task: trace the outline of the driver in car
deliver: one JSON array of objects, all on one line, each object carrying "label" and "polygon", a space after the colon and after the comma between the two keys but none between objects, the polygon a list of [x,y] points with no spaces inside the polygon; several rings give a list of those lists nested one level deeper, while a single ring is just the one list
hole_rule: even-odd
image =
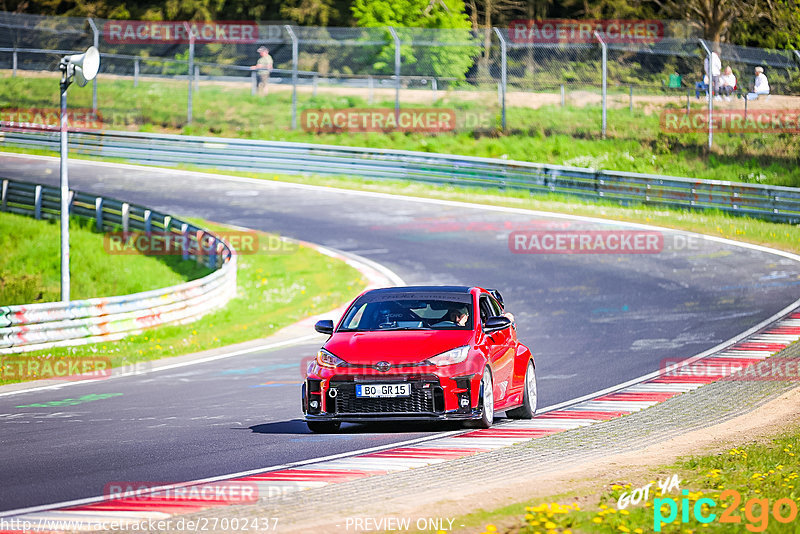
[{"label": "driver in car", "polygon": [[447,319],[452,322],[461,327],[466,326],[469,316],[468,312],[466,308],[453,308],[448,312]]}]

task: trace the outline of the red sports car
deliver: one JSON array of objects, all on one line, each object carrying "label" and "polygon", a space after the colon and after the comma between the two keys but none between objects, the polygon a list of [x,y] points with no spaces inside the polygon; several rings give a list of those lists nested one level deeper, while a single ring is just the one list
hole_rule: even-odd
[{"label": "red sports car", "polygon": [[470,420],[475,427],[487,428],[492,425],[495,411],[505,411],[511,418],[532,418],[536,410],[537,394],[534,359],[529,349],[517,340],[513,316],[504,312],[502,297],[498,291],[472,287],[438,286],[417,286],[377,289],[364,292],[351,303],[337,326],[330,320],[319,321],[314,329],[331,336],[308,365],[306,379],[302,388],[302,405],[308,427],[315,432],[337,431],[341,422],[364,422],[384,420]]}]

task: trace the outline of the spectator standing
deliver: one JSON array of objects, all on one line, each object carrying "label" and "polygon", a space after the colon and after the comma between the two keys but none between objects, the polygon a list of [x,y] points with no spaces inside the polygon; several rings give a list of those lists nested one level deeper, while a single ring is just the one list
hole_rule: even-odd
[{"label": "spectator standing", "polygon": [[755,69],[755,78],[752,92],[747,94],[747,100],[753,100],[757,99],[759,95],[769,95],[770,89],[767,77],[765,76],[763,67],[757,66]]},{"label": "spectator standing", "polygon": [[[712,51],[711,56],[711,71],[709,74],[709,61],[707,56],[704,60],[704,78],[702,83],[698,82],[696,84],[696,97],[699,98],[700,91],[708,91],[709,87],[709,84],[713,84],[713,92],[717,94],[719,85],[719,79],[721,71],[721,61],[717,52]],[[707,92],[707,97],[709,96]]]},{"label": "spectator standing", "polygon": [[731,66],[726,66],[723,76],[720,76],[719,85],[719,94],[723,95],[726,101],[731,101],[730,96],[736,88],[737,83],[736,76],[733,74]]},{"label": "spectator standing", "polygon": [[260,95],[265,96],[268,94],[268,86],[270,73],[273,68],[273,58],[270,56],[268,47],[260,46],[257,51],[261,55],[256,64],[250,67],[251,70],[258,70],[258,91]]}]

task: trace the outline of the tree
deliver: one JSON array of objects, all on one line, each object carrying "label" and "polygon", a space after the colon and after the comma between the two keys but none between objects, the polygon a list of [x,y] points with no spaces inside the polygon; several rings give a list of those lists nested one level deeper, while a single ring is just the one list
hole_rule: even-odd
[{"label": "tree", "polygon": [[765,3],[751,0],[653,0],[661,9],[663,15],[670,17],[692,21],[698,20],[705,39],[714,42],[728,41],[728,34],[731,24],[738,19],[752,20],[767,15],[764,9]]},{"label": "tree", "polygon": [[[367,27],[395,27],[401,42],[401,62],[406,66],[421,65],[417,73],[462,79],[473,63],[473,57],[478,51],[469,33],[470,23],[466,15],[463,0],[355,0],[351,8],[358,26]],[[388,74],[394,73],[394,44],[391,36],[387,30],[387,45],[382,47],[374,64],[375,69]],[[427,44],[420,46],[413,46],[414,40],[424,40]],[[425,29],[440,29],[434,36]]]}]

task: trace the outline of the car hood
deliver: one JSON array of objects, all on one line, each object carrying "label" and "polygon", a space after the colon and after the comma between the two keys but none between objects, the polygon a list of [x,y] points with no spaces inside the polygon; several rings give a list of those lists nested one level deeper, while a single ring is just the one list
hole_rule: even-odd
[{"label": "car hood", "polygon": [[327,350],[351,364],[373,364],[380,361],[386,361],[392,364],[418,362],[454,348],[469,344],[473,333],[471,330],[423,330],[419,331],[336,332],[323,347]]}]

